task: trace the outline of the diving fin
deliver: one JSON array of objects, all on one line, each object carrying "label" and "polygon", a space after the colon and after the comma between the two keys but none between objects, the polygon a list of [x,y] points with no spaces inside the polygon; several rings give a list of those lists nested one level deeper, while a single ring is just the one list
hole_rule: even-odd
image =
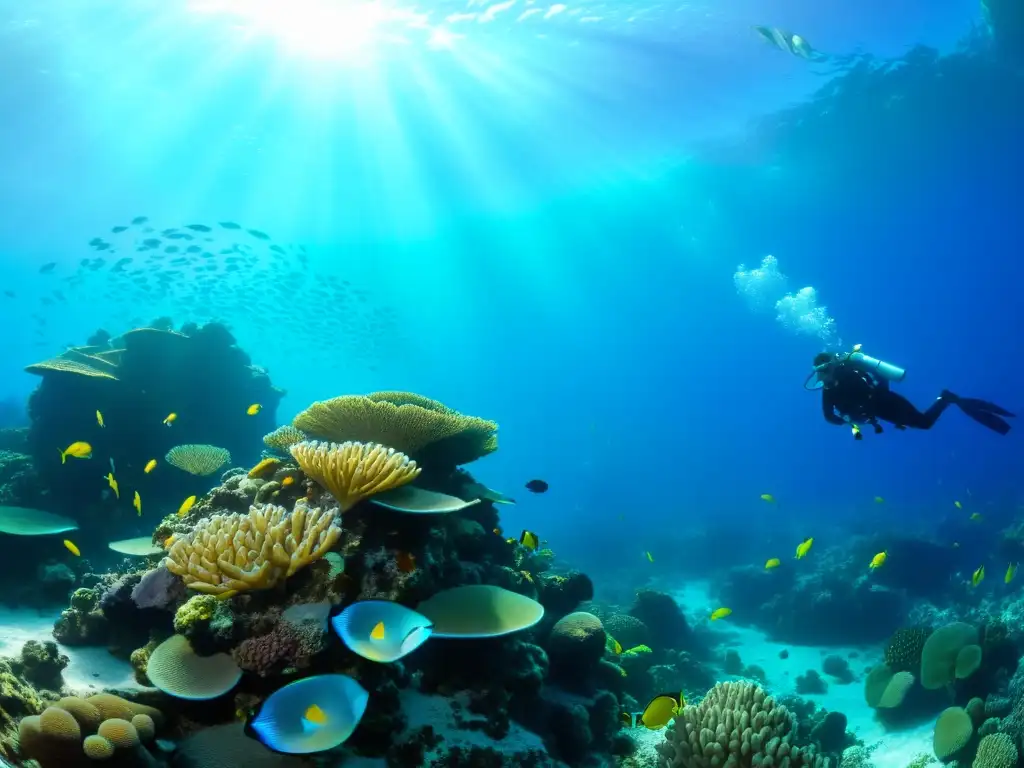
[{"label": "diving fin", "polygon": [[957,398],[956,403],[963,413],[977,422],[1001,435],[1007,435],[1011,427],[1001,416],[1013,417],[1013,414],[1000,407],[982,400],[970,398]]}]

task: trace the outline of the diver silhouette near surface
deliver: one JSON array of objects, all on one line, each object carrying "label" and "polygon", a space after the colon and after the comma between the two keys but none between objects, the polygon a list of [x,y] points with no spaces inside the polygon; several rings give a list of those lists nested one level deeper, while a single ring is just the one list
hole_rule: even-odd
[{"label": "diver silhouette near surface", "polygon": [[[805,382],[805,389],[821,389],[823,417],[831,424],[851,426],[855,439],[861,440],[860,424],[870,424],[876,434],[883,431],[879,421],[889,422],[899,429],[930,429],[948,407],[954,405],[973,420],[1002,435],[1006,435],[1011,428],[1005,419],[1015,415],[997,405],[980,399],[961,397],[945,389],[927,409],[920,411],[907,399],[891,389],[890,383],[902,381],[906,372],[899,367],[861,353],[858,345],[853,352],[835,353],[821,352],[814,357],[814,369]],[[808,386],[813,378],[817,381],[813,386]]]}]

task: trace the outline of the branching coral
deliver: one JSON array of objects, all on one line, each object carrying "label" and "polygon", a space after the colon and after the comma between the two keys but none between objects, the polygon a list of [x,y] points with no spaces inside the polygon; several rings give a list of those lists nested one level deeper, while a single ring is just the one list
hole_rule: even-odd
[{"label": "branching coral", "polygon": [[170,464],[193,475],[206,476],[213,474],[226,463],[231,460],[230,452],[225,449],[214,446],[201,444],[185,444],[172,447],[165,456],[165,460]]},{"label": "branching coral", "polygon": [[662,765],[672,768],[707,768],[711,766],[726,765],[746,768],[762,765],[819,766],[823,764],[822,758],[815,755],[813,749],[796,747],[790,742],[794,732],[794,721],[787,709],[777,704],[757,684],[741,682],[723,682],[711,689],[698,706],[687,705],[666,731],[666,740],[657,747],[663,759]]},{"label": "branching coral", "polygon": [[188,587],[200,592],[219,595],[249,590],[268,589],[324,555],[335,545],[342,533],[337,511],[309,508],[305,500],[299,500],[290,514],[285,508],[268,504],[251,506],[248,514],[216,515],[200,522],[192,534],[176,541],[171,547],[165,562],[166,567],[181,578]]},{"label": "branching coral", "polygon": [[315,403],[294,418],[294,426],[316,437],[339,442],[349,441],[378,442],[414,457],[426,464],[452,467],[473,461],[497,449],[497,423],[488,420],[464,415],[430,399],[413,393],[382,392],[363,396],[343,396]]},{"label": "branching coral", "polygon": [[290,450],[303,472],[331,492],[341,506],[341,511],[345,512],[360,501],[377,493],[399,487],[413,480],[421,471],[413,460],[404,454],[379,444],[349,442],[340,444],[311,441],[292,445]]}]

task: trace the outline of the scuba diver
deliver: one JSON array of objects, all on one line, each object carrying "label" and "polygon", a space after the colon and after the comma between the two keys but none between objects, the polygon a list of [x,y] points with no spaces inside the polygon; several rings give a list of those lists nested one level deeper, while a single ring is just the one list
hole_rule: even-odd
[{"label": "scuba diver", "polygon": [[[859,344],[851,352],[835,353],[821,352],[814,357],[814,369],[805,382],[805,389],[821,389],[823,416],[832,425],[851,425],[855,439],[862,439],[859,424],[871,424],[876,434],[883,431],[879,420],[890,422],[898,429],[930,429],[948,407],[953,404],[975,421],[1002,435],[1006,435],[1011,427],[1003,418],[1015,415],[992,403],[974,398],[963,398],[945,389],[925,411],[918,410],[909,400],[890,389],[890,382],[901,382],[906,372],[899,367],[861,353]],[[816,379],[814,386],[808,386],[812,379]]]}]

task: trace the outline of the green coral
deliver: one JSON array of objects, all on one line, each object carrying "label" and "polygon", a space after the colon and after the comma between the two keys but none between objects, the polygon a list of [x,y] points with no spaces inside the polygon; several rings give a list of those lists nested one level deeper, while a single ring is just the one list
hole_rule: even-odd
[{"label": "green coral", "polygon": [[[966,646],[976,646],[979,640],[977,628],[962,622],[955,622],[935,630],[928,638],[922,650],[920,682],[925,689],[932,690],[941,689],[954,682],[957,677],[958,657]],[[980,647],[976,653],[980,664]],[[967,669],[966,664],[962,664],[961,672]],[[968,651],[972,659],[974,654]]]},{"label": "green coral", "polygon": [[923,649],[926,641],[932,631],[930,627],[918,626],[900,628],[892,635],[885,650],[885,664],[894,672],[907,671],[916,673],[920,667]]},{"label": "green coral", "polygon": [[653,653],[652,649],[649,646],[641,644],[623,651],[622,656],[625,657],[637,657],[639,656]]},{"label": "green coral", "polygon": [[214,595],[199,594],[194,596],[184,603],[177,611],[174,618],[174,628],[176,633],[185,634],[197,623],[203,623],[211,621],[216,610],[218,601]]},{"label": "green coral", "polygon": [[972,768],[1013,768],[1017,765],[1018,751],[1011,737],[1004,733],[994,733],[981,738]]},{"label": "green coral", "polygon": [[931,755],[927,753],[920,753],[908,763],[907,768],[923,768],[935,762],[935,758]]},{"label": "green coral", "polygon": [[962,707],[949,707],[941,713],[936,723],[933,738],[933,747],[936,757],[943,762],[955,757],[969,742],[974,732],[974,727],[969,714]]}]

